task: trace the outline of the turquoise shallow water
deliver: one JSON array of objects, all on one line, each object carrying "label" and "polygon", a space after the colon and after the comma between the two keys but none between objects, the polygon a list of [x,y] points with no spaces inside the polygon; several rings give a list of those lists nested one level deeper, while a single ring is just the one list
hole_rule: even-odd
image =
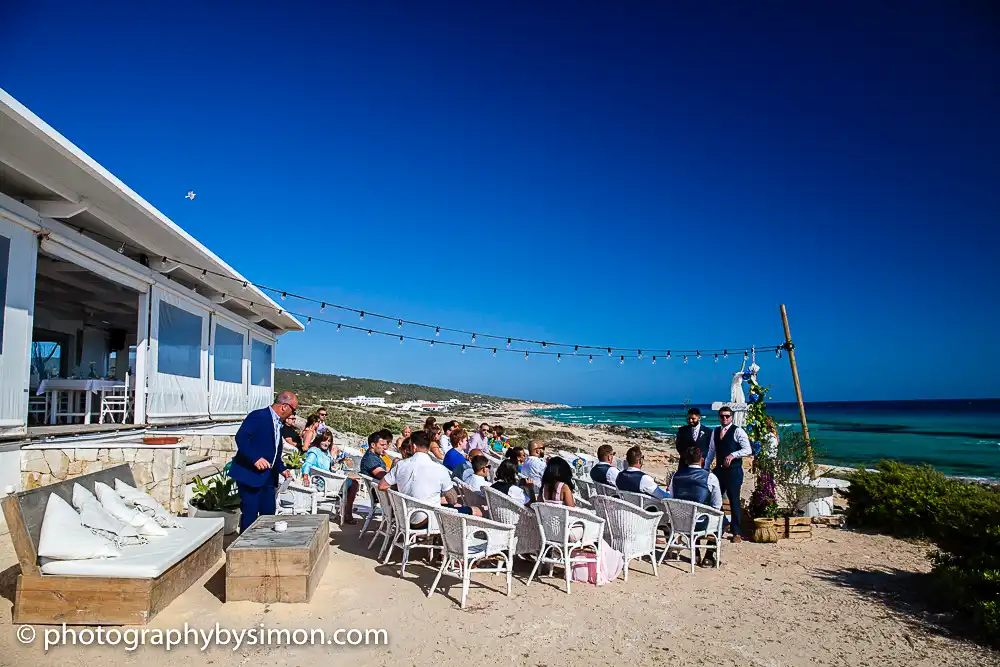
[{"label": "turquoise shallow water", "polygon": [[[910,463],[927,463],[947,474],[974,477],[1000,479],[1000,399],[964,400],[843,402],[811,403],[806,406],[810,435],[819,442],[823,456],[818,460],[830,464],[850,466],[873,463],[884,458]],[[684,424],[687,406],[679,405],[655,406],[600,406],[536,411],[541,416],[567,423],[599,424],[604,423],[648,428],[670,434]],[[768,403],[768,411],[781,425],[799,429],[798,409],[795,403]],[[708,405],[698,405],[707,424],[716,425],[717,419]]]}]

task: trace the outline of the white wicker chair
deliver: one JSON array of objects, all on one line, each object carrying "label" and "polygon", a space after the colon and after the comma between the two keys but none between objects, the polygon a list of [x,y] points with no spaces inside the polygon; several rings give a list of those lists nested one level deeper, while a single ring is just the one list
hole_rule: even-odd
[{"label": "white wicker chair", "polygon": [[[322,486],[322,491],[318,492],[317,502],[318,508],[327,510],[338,515],[339,523],[342,527],[345,518],[342,510],[348,487],[346,483],[348,476],[342,472],[332,472],[313,467],[308,474],[310,478],[310,487],[315,489]],[[318,481],[322,479],[322,484]]]},{"label": "white wicker chair", "polygon": [[498,490],[486,486],[484,490],[491,519],[515,527],[517,542],[517,553],[537,556],[541,549],[542,541],[537,520],[532,511]]},{"label": "white wicker chair", "polygon": [[516,552],[516,530],[513,526],[486,519],[440,510],[437,515],[443,546],[443,561],[427,595],[432,596],[444,572],[457,574],[462,582],[461,609],[465,607],[471,577],[472,563],[484,558],[501,557],[501,563],[494,567],[480,567],[475,571],[486,573],[506,573],[507,595],[511,595],[511,584],[514,556]]},{"label": "white wicker chair", "polygon": [[[375,529],[371,526],[372,520],[376,515],[382,516],[383,512],[378,500],[375,490],[378,484],[378,480],[366,475],[359,473],[361,484],[354,506],[356,510],[365,513],[365,518],[358,536],[360,540],[370,529],[374,531]],[[358,503],[358,501],[363,499],[367,499],[368,504]]]},{"label": "white wicker chair", "polygon": [[[697,539],[701,537],[714,537],[714,544],[703,544],[700,548],[716,551],[715,568],[721,565],[721,551],[724,513],[709,506],[689,501],[674,499],[664,499],[664,504],[669,514],[671,529],[670,537],[659,559],[661,563],[666,554],[672,547],[687,548],[690,552],[690,567],[693,574],[695,565]],[[707,524],[704,530],[697,530],[698,521],[703,518],[707,518]]]},{"label": "white wicker chair", "polygon": [[275,515],[284,515],[317,514],[320,495],[314,487],[305,486],[298,481],[286,480],[279,488],[277,492]]},{"label": "white wicker chair", "polygon": [[627,582],[630,560],[646,556],[650,557],[654,576],[658,576],[655,548],[657,530],[663,515],[661,512],[649,512],[625,500],[607,497],[594,498],[596,513],[605,519],[609,528],[612,547],[621,552],[624,559],[624,578]]},{"label": "white wicker chair", "polygon": [[591,500],[598,495],[598,493],[595,482],[589,479],[585,479],[582,477],[575,477],[573,481],[578,491],[578,496],[584,500],[590,501]]},{"label": "white wicker chair", "polygon": [[[527,582],[529,586],[541,564],[560,565],[564,568],[564,573],[567,593],[571,593],[570,584],[572,576],[572,567],[574,563],[589,563],[599,550],[599,545],[605,529],[604,519],[589,511],[551,503],[538,502],[532,505],[542,538],[542,546]],[[572,539],[571,532],[576,527],[582,527],[583,531],[579,540]],[[587,555],[573,555],[591,547],[595,553]],[[558,557],[546,555],[558,551]]]},{"label": "white wicker chair", "polygon": [[390,542],[394,539],[397,528],[396,528],[393,510],[393,505],[390,499],[389,492],[380,490],[375,486],[374,492],[380,506],[382,518],[374,532],[373,537],[367,548],[370,550],[380,535],[383,537],[382,544],[379,551],[378,559],[381,560]]},{"label": "white wicker chair", "polygon": [[595,482],[594,484],[596,488],[598,495],[613,497],[619,497],[619,491],[616,487],[606,484]]},{"label": "white wicker chair", "polygon": [[487,508],[486,500],[484,495],[476,491],[463,482],[458,482],[455,488],[460,492],[463,505],[470,507],[477,507],[481,509]]},{"label": "white wicker chair", "polygon": [[[429,537],[439,534],[435,513],[445,511],[440,505],[435,506],[395,491],[389,490],[389,495],[396,526],[393,538],[384,557],[383,564],[387,563],[394,548],[399,547],[402,552],[402,558],[400,572],[400,578],[404,575],[409,556],[410,550],[416,548],[426,549],[431,553],[441,550],[441,546],[430,542]],[[428,522],[424,528],[412,528],[414,517],[418,513],[425,514]]]}]

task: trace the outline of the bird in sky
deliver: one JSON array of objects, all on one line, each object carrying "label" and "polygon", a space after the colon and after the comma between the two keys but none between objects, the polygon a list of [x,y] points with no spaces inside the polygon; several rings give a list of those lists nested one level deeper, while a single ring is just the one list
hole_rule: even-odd
[{"label": "bird in sky", "polygon": [[188,192],[185,196],[186,199],[192,200],[194,199],[196,195],[194,191],[188,191]]}]

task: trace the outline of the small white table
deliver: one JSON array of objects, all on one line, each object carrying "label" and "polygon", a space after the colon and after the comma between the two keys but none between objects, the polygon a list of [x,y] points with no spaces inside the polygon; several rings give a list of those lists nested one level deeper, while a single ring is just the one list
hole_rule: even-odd
[{"label": "small white table", "polygon": [[56,378],[43,380],[39,385],[35,395],[49,394],[49,424],[55,424],[61,392],[68,392],[71,404],[77,392],[84,392],[85,398],[85,408],[83,414],[70,411],[62,414],[69,417],[83,416],[85,424],[91,424],[92,400],[93,395],[112,389],[119,389],[125,387],[125,382],[121,380],[79,379],[67,379]]}]

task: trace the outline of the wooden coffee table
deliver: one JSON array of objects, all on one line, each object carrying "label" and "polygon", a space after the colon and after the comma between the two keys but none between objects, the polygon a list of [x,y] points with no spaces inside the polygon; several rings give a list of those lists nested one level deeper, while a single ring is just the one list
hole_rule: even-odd
[{"label": "wooden coffee table", "polygon": [[[226,552],[226,601],[283,602],[308,602],[326,568],[329,558],[329,516],[325,515],[303,515],[261,516],[229,546]],[[289,525],[285,532],[273,531],[275,521],[286,521]]]}]

